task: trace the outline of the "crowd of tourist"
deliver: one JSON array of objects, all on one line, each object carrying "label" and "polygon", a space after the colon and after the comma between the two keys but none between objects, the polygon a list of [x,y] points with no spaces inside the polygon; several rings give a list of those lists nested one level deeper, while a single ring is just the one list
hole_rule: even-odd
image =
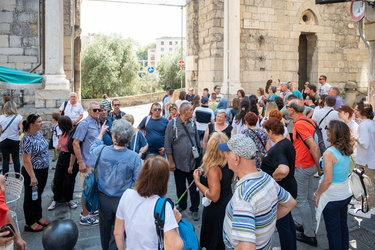
[{"label": "crowd of tourist", "polygon": [[[72,209],[79,207],[72,199],[76,176],[80,171],[80,189],[86,176],[96,167],[100,206],[99,211],[88,211],[82,196],[79,223],[84,226],[99,225],[102,249],[109,249],[141,246],[147,249],[156,249],[158,240],[153,219],[153,209],[158,198],[166,195],[169,171],[173,172],[177,196],[175,208],[166,207],[164,234],[164,244],[172,249],[182,249],[182,242],[178,234],[178,222],[188,207],[194,221],[200,220],[199,203],[203,205],[200,246],[207,249],[266,248],[270,246],[271,238],[276,227],[280,238],[280,249],[297,249],[296,240],[314,246],[318,245],[317,235],[321,214],[324,218],[330,249],[348,249],[349,244],[347,220],[347,214],[367,218],[375,213],[375,198],[373,189],[369,190],[368,211],[351,199],[352,195],[348,182],[348,175],[353,167],[350,158],[374,181],[375,173],[375,127],[373,106],[364,100],[354,103],[345,103],[338,88],[327,83],[327,77],[322,74],[319,78],[319,86],[306,81],[301,92],[290,82],[275,83],[271,80],[267,81],[265,88],[258,88],[256,94],[247,95],[241,88],[234,99],[229,100],[221,92],[221,86],[216,85],[211,93],[206,87],[200,97],[194,88],[189,88],[187,92],[167,88],[163,100],[151,104],[149,114],[138,124],[134,124],[134,116],[121,110],[121,101],[104,95],[101,103],[91,101],[88,106],[88,116],[83,119],[83,106],[77,102],[77,95],[73,92],[52,117],[53,127],[50,145],[41,133],[43,123],[39,114],[31,114],[23,122],[14,102],[9,101],[4,104],[0,118],[1,133],[0,146],[3,157],[3,174],[8,173],[10,159],[14,164],[14,171],[21,172],[25,179],[24,213],[26,222],[25,231],[34,232],[42,231],[50,222],[42,216],[42,196],[47,180],[49,165],[49,148],[56,150],[56,164],[52,190],[54,195],[49,211],[64,203]],[[299,211],[301,220],[297,222],[290,211],[296,206]],[[17,235],[13,238],[17,246],[24,247],[26,243]],[[316,142],[315,135],[317,129],[322,131],[323,143]],[[71,151],[68,144],[69,136],[73,139]],[[320,178],[319,187],[315,187],[315,178]],[[20,168],[20,152],[24,167]],[[1,193],[5,192],[0,178]],[[348,210],[350,204],[355,206]],[[35,189],[38,195],[34,197]]]}]

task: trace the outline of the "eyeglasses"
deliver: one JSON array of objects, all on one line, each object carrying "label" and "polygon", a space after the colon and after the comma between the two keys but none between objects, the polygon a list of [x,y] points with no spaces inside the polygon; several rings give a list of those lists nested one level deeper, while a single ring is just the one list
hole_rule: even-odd
[{"label": "eyeglasses", "polygon": [[153,111],[161,111],[161,108],[154,108]]},{"label": "eyeglasses", "polygon": [[99,109],[92,109],[93,112],[101,112],[103,110]]},{"label": "eyeglasses", "polygon": [[113,106],[120,106],[120,104],[113,104]]}]

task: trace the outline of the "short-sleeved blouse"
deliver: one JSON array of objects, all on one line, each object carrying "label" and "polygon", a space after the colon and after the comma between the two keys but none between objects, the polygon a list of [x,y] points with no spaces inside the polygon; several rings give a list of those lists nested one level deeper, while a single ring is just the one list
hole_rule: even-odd
[{"label": "short-sleeved blouse", "polygon": [[25,135],[22,139],[20,143],[20,153],[25,154],[31,154],[31,158],[30,159],[34,170],[35,169],[42,169],[49,168],[49,158],[48,143],[44,138],[41,132],[39,131],[36,135],[28,134],[30,133],[25,133]]}]

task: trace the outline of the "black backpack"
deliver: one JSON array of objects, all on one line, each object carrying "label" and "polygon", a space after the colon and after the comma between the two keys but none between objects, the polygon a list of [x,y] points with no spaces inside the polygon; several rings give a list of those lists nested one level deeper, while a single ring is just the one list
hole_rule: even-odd
[{"label": "black backpack", "polygon": [[[321,155],[325,152],[327,148],[326,148],[323,137],[321,128],[317,125],[314,121],[312,122],[306,119],[301,119],[298,121],[302,120],[307,122],[313,126],[314,128],[314,139],[320,150]],[[310,148],[306,142],[302,139],[301,135],[297,132],[296,133],[296,138],[301,137],[302,140],[306,147],[310,149]]]}]

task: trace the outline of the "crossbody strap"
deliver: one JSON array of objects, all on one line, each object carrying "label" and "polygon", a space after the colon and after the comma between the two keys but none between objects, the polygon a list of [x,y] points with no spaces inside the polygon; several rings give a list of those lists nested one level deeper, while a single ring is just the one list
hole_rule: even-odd
[{"label": "crossbody strap", "polygon": [[326,114],[321,120],[318,125],[320,128],[320,126],[323,121],[329,114],[329,113],[333,111],[333,109],[331,109],[331,110],[326,113]]},{"label": "crossbody strap", "polygon": [[260,141],[265,150],[266,150],[265,144],[263,142],[261,138],[253,129],[249,128],[252,132],[253,133],[255,134]]},{"label": "crossbody strap", "polygon": [[95,164],[95,169],[96,169],[99,162],[100,157],[104,148],[106,147],[104,146],[103,145],[102,149],[101,149]]},{"label": "crossbody strap", "polygon": [[[190,142],[193,148],[195,145],[193,143],[192,138],[191,140],[190,135],[183,121],[182,124],[182,125],[185,131]],[[197,146],[195,147],[198,147],[198,143]]]},{"label": "crossbody strap", "polygon": [[136,131],[135,139],[133,147],[133,151],[135,152],[137,142],[138,132],[138,128]]},{"label": "crossbody strap", "polygon": [[4,133],[9,127],[12,123],[16,117],[16,115],[14,115],[10,122],[8,124],[5,128],[6,129],[2,130],[1,134],[2,133]]}]

